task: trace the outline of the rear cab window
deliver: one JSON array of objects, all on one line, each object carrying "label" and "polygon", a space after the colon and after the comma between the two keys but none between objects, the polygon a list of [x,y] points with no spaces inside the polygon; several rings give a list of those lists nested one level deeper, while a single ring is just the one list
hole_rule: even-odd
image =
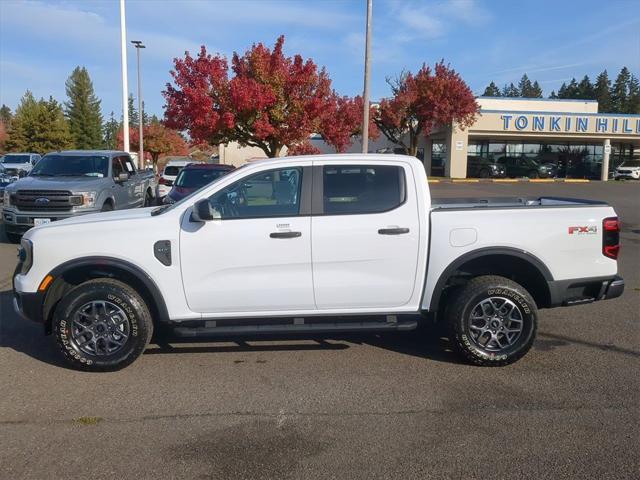
[{"label": "rear cab window", "polygon": [[401,166],[389,165],[324,165],[323,170],[323,194],[322,199],[323,211],[324,215],[379,213],[392,210],[404,203],[406,195],[404,170]]}]

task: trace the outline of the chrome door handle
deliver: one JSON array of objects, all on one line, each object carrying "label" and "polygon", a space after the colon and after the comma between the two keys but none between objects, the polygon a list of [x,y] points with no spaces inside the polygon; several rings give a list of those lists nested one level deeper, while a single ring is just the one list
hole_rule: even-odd
[{"label": "chrome door handle", "polygon": [[284,239],[300,237],[302,233],[298,231],[291,231],[287,232],[274,232],[270,233],[270,238]]},{"label": "chrome door handle", "polygon": [[378,234],[383,235],[395,235],[406,234],[410,232],[410,228],[404,228],[399,227],[395,228],[383,228],[378,230]]}]

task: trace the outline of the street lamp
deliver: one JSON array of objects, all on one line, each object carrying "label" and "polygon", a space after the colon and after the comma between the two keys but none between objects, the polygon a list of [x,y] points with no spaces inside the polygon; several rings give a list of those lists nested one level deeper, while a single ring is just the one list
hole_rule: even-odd
[{"label": "street lamp", "polygon": [[130,42],[135,46],[137,54],[137,71],[138,93],[139,126],[139,156],[138,165],[141,170],[144,168],[144,160],[143,137],[143,122],[144,116],[142,98],[141,78],[140,61],[140,49],[147,48],[138,40],[134,40]]}]

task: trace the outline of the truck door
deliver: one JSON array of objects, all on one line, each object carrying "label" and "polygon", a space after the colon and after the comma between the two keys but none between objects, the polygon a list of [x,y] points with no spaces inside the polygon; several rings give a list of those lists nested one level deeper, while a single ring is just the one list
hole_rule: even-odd
[{"label": "truck door", "polygon": [[129,207],[137,207],[142,206],[144,197],[143,192],[143,182],[141,177],[136,170],[134,163],[129,156],[123,156],[121,159],[125,172],[130,176],[126,183],[128,195],[128,203]]},{"label": "truck door", "polygon": [[[314,181],[314,214],[312,218],[312,258],[315,301],[318,309],[392,308],[402,306],[410,301],[415,283],[420,234],[417,199],[411,168],[407,165],[397,162],[390,164],[374,162],[345,164],[314,162],[314,179],[321,176],[322,182]],[[317,206],[321,211],[316,214]]]},{"label": "truck door", "polygon": [[311,270],[310,189],[312,168],[296,166],[265,170],[251,175],[235,182],[212,195],[208,200],[221,218],[201,223],[191,222],[189,212],[183,216],[180,237],[180,251],[184,290],[189,307],[197,313],[212,314],[269,312],[273,314],[296,310],[315,310]]},{"label": "truck door", "polygon": [[120,159],[122,157],[113,157],[111,161],[112,163],[112,177],[114,182],[112,186],[112,190],[115,203],[115,209],[119,209],[128,208],[129,204],[127,182],[121,182],[117,179],[121,173],[126,173]]}]

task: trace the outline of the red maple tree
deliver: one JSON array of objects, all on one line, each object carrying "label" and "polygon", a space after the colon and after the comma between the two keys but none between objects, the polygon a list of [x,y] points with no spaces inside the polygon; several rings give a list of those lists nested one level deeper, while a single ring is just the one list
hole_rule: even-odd
[{"label": "red maple tree", "polygon": [[298,144],[292,145],[288,150],[287,155],[291,156],[306,155],[310,155],[321,154],[321,151],[307,140]]},{"label": "red maple tree", "polygon": [[[188,145],[184,138],[175,130],[168,128],[160,123],[152,123],[143,128],[143,145],[145,158],[151,158],[153,165],[155,171],[159,157],[166,154],[179,155],[187,155],[189,151]],[[136,128],[130,128],[130,149],[136,152],[139,148],[139,130]],[[117,140],[118,148],[123,149],[123,129],[118,130]]]},{"label": "red maple tree", "polygon": [[410,72],[401,74],[397,80],[389,82],[392,89],[393,97],[381,101],[375,117],[375,123],[383,134],[391,141],[404,148],[407,154],[415,156],[417,152],[419,135],[428,136],[435,127],[455,124],[461,128],[466,128],[474,123],[479,107],[471,90],[456,71],[442,61],[435,65],[434,70],[425,65],[414,75]]},{"label": "red maple tree", "polygon": [[280,36],[272,50],[259,43],[254,45],[242,56],[234,52],[231,64],[232,75],[231,79],[227,62],[223,56],[208,54],[204,45],[195,59],[187,52],[183,59],[174,59],[174,69],[171,73],[175,85],[168,84],[163,93],[166,99],[165,123],[170,127],[188,131],[190,136],[195,142],[206,141],[213,144],[235,141],[244,146],[254,146],[262,149],[269,158],[278,156],[284,146],[291,146],[305,142],[311,134],[319,132],[323,117],[332,100],[331,82],[325,70],[319,69],[311,59],[304,60],[299,54],[289,58],[283,54],[284,36]]},{"label": "red maple tree", "polygon": [[[326,142],[335,148],[336,152],[344,152],[352,145],[354,137],[362,135],[363,103],[362,97],[358,96],[351,98],[346,96],[340,97],[334,93],[331,104],[328,107],[321,124],[320,132]],[[369,137],[373,139],[377,139],[379,135],[379,131],[374,121],[375,111],[375,107],[370,107],[369,124]]]}]

